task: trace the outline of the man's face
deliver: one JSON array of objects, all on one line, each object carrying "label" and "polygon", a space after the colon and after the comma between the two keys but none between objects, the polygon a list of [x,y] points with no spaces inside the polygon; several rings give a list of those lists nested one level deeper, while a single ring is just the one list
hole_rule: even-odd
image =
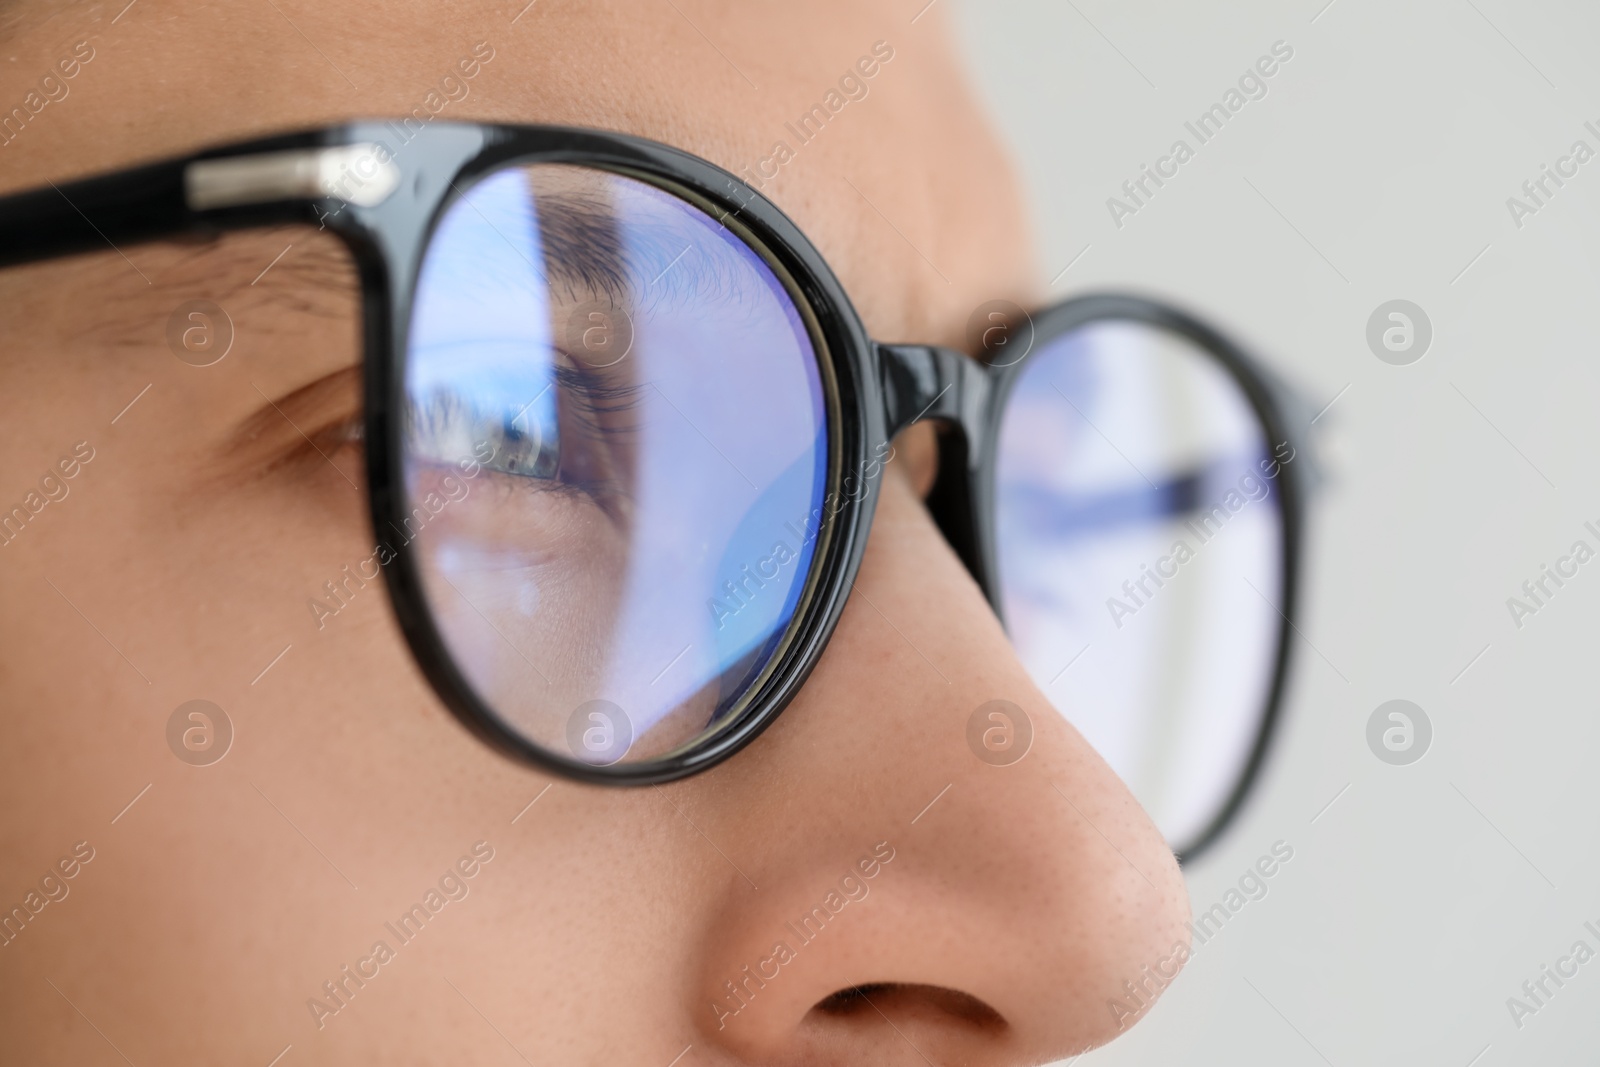
[{"label": "man's face", "polygon": [[[19,1062],[207,1062],[374,1063],[1038,1062],[1110,1039],[1126,1022],[1107,1003],[1151,1000],[1149,973],[1187,944],[1187,906],[1174,859],[1131,796],[1028,679],[985,601],[920,504],[934,473],[931,429],[897,441],[859,581],[830,647],[799,699],[748,750],[708,773],[668,787],[615,790],[555,781],[494,754],[451,719],[411,661],[378,581],[359,579],[371,549],[360,460],[358,286],[342,245],[312,228],[282,228],[205,242],[144,244],[0,273],[0,509],[23,508],[0,541],[0,1027]],[[8,12],[0,106],[23,108],[4,130],[5,193],[259,134],[367,116],[560,124],[622,130],[690,150],[758,184],[823,251],[875,337],[961,345],[970,311],[989,299],[1031,297],[1026,229],[1007,165],[959,77],[938,9],[891,3],[743,7],[692,2],[396,5],[373,11],[282,2],[201,7],[142,0],[132,7],[21,5]],[[964,739],[972,709],[999,697],[1023,706],[1037,730],[1028,758],[1002,769],[975,760]],[[213,331],[227,353],[207,367],[177,357],[170,332]],[[195,756],[231,729],[224,759]],[[188,317],[196,300],[225,311]]]}]

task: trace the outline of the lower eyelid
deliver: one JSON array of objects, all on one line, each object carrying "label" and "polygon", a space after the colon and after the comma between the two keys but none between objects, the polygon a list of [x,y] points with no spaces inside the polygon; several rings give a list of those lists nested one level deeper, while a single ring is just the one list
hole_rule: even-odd
[{"label": "lower eyelid", "polygon": [[[605,507],[582,488],[548,479],[537,479],[501,473],[485,467],[471,478],[452,468],[439,464],[413,474],[408,506],[418,507],[430,493],[448,501],[439,509],[438,518],[446,520],[446,532],[454,525],[456,534],[472,541],[504,542],[536,555],[548,547],[557,531],[574,522],[585,522],[584,513],[606,512]],[[444,479],[455,476],[467,489],[455,492],[453,500],[444,487]]]}]

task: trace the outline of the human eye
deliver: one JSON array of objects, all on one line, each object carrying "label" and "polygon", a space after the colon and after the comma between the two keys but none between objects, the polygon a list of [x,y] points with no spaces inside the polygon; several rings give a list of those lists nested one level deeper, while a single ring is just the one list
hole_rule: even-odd
[{"label": "human eye", "polygon": [[581,493],[612,510],[627,496],[638,387],[623,379],[576,365],[557,349],[529,352],[525,346],[483,338],[457,352],[429,352],[432,365],[456,368],[454,373],[435,375],[424,387],[408,389],[407,452],[412,461],[441,468],[471,463],[531,490]]},{"label": "human eye", "polygon": [[556,478],[560,463],[560,436],[552,381],[528,381],[520,388],[486,387],[466,377],[458,381],[440,381],[423,390],[409,391],[406,416],[407,456],[414,462],[445,467],[474,462],[497,473],[544,481]]}]

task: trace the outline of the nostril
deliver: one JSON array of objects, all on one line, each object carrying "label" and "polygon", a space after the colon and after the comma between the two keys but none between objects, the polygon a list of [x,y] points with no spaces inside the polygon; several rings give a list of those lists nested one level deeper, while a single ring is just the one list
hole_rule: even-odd
[{"label": "nostril", "polygon": [[827,1016],[844,1017],[865,1013],[891,1018],[917,1016],[941,1016],[959,1021],[980,1029],[998,1032],[1008,1028],[1004,1018],[986,1003],[964,992],[932,985],[879,982],[862,984],[837,991],[817,1003],[812,1010]]},{"label": "nostril", "polygon": [[870,1010],[869,997],[890,988],[887,983],[874,983],[852,987],[838,991],[818,1002],[814,1010],[830,1015],[845,1015],[852,1014],[859,1010]]}]

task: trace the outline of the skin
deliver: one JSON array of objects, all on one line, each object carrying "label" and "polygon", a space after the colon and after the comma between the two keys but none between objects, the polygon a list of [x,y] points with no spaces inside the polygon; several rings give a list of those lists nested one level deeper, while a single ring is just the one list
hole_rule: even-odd
[{"label": "skin", "polygon": [[[0,498],[9,508],[81,440],[95,455],[0,556],[0,707],[0,904],[9,908],[81,840],[95,855],[0,955],[0,1023],[9,1062],[259,1062],[373,1064],[566,1062],[697,1063],[1036,1063],[1100,1044],[1120,1032],[1107,1002],[1187,939],[1187,901],[1172,854],[1126,789],[1026,676],[988,606],[919,503],[934,471],[930,429],[897,442],[857,587],[828,650],[799,699],[747,750],[709,773],[663,788],[601,789],[553,779],[495,755],[451,718],[414,666],[376,582],[319,630],[305,604],[341,567],[371,555],[357,445],[338,436],[356,410],[356,292],[336,242],[308,230],[250,232],[208,244],[150,244],[0,272]],[[546,0],[521,14],[492,5],[387,4],[379,21],[356,4],[186,6],[143,0],[112,24],[118,6],[16,7],[7,12],[0,100],[19,100],[73,42],[90,39],[96,56],[3,153],[5,192],[281,129],[408,112],[480,40],[496,53],[443,118],[586,124],[669,142],[736,171],[769,156],[772,141],[878,39],[896,50],[870,87],[763,189],[813,239],[839,275],[874,337],[962,345],[969,311],[992,297],[1032,297],[1025,219],[1004,158],[961,79],[938,7],[911,24],[916,4],[616,4]],[[870,889],[719,1029],[711,1002],[880,841],[893,850]],[[480,840],[494,851],[455,900],[319,1028],[306,1002],[377,939]],[[203,371],[173,359],[163,332],[175,305],[193,298],[225,305],[237,332],[229,357]],[[174,760],[164,733],[174,707],[198,697],[223,706],[237,733],[226,759],[202,769]],[[1037,733],[1026,759],[1006,768],[977,761],[964,740],[971,711],[997,697],[1022,705]]]}]

